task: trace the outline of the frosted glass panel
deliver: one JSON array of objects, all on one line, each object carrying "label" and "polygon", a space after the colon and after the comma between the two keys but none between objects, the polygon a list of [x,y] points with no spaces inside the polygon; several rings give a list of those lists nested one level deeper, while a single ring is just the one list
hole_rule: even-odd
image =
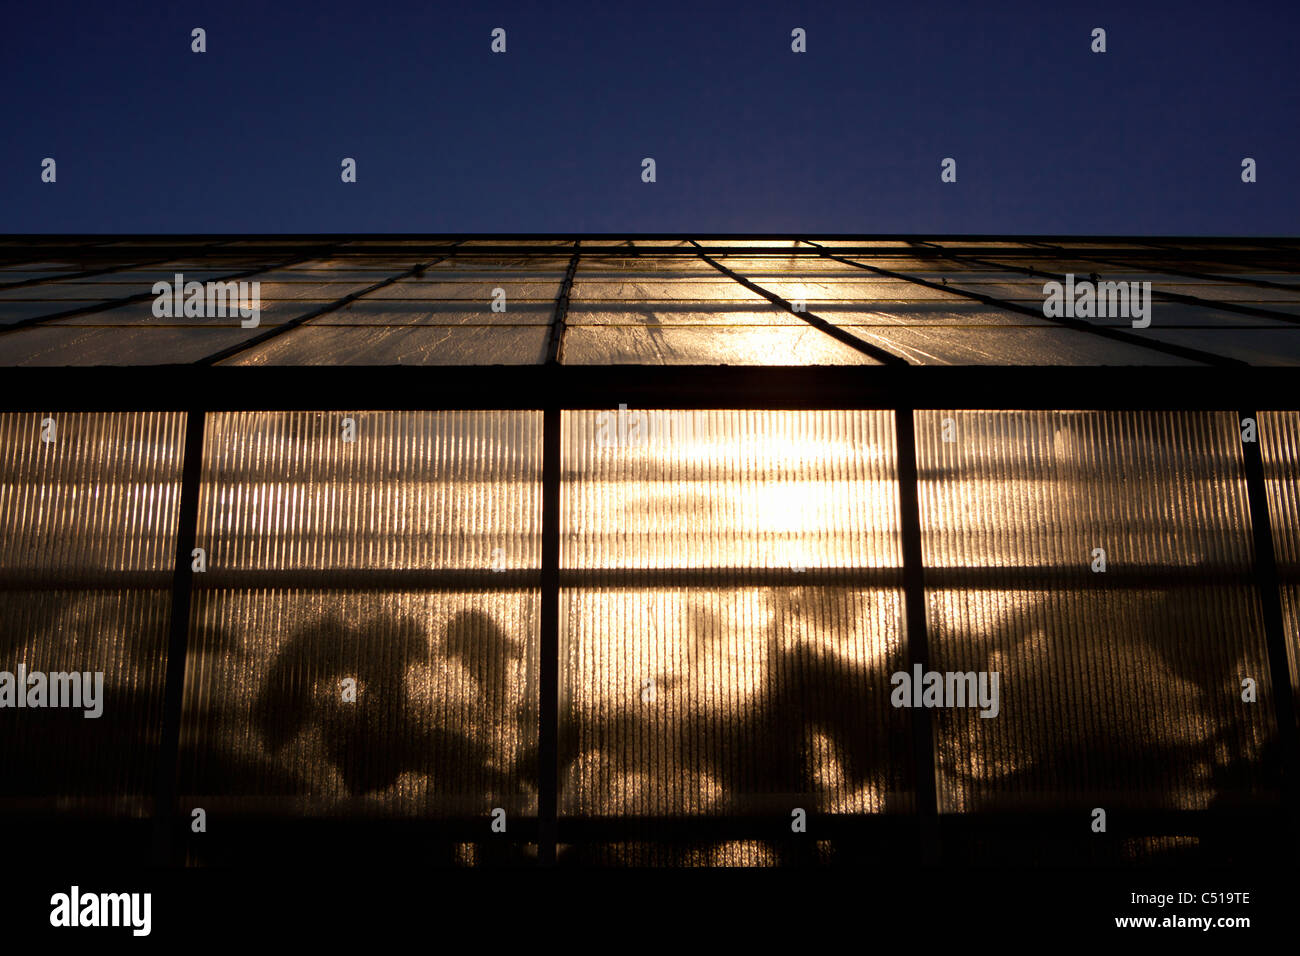
[{"label": "frosted glass panel", "polygon": [[890,707],[881,689],[903,657],[893,418],[884,412],[598,412],[569,412],[563,417],[564,483],[561,504],[561,567],[569,587],[562,591],[561,809],[568,815],[788,813],[794,805],[826,813],[877,813],[910,807],[902,763],[889,743],[906,732],[906,715]]},{"label": "frosted glass panel", "polygon": [[929,591],[930,666],[937,671],[999,673],[1000,705],[989,719],[972,707],[934,710],[940,806],[947,813],[989,809],[1140,806],[1200,810],[1270,793],[1264,757],[1273,731],[1270,709],[1241,702],[1241,679],[1252,675],[1267,694],[1267,661],[1252,568],[1252,547],[1238,427],[1232,413],[923,412],[916,415],[923,541]]},{"label": "frosted glass panel", "polygon": [[[310,816],[489,817],[494,806],[513,814],[536,814],[538,596],[536,590],[499,593],[232,591],[202,591],[196,598],[186,686],[182,747],[182,793],[204,807]],[[347,680],[356,694],[347,700]]]},{"label": "frosted glass panel", "polygon": [[173,413],[0,414],[0,671],[6,672],[5,705],[0,712],[0,813],[47,812],[142,818],[152,813],[170,618],[185,416]]},{"label": "frosted glass panel", "polygon": [[541,416],[540,412],[223,412],[208,416],[198,536],[217,568],[262,569],[491,569],[495,563],[510,569],[539,567]]}]

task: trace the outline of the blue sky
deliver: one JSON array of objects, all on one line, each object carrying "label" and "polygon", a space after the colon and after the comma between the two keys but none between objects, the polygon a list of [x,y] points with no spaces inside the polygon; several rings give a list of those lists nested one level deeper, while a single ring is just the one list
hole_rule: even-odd
[{"label": "blue sky", "polygon": [[[9,6],[0,36],[0,68],[10,95],[0,159],[0,232],[489,232],[980,233],[1297,235],[1299,219],[1300,3],[773,3],[412,4],[322,2],[310,4],[200,3],[36,3]],[[190,53],[190,29],[206,28],[208,53]],[[357,158],[358,182],[340,182],[341,158]],[[507,54],[490,53],[490,31],[507,29]],[[1106,28],[1108,53],[1090,53],[1091,30]],[[942,158],[957,159],[957,183],[940,183]],[[806,28],[808,53],[790,52],[792,28]],[[56,158],[58,182],[41,183],[41,160]],[[1258,182],[1241,183],[1240,162],[1257,159]],[[641,182],[641,159],[657,162],[657,183]]]}]

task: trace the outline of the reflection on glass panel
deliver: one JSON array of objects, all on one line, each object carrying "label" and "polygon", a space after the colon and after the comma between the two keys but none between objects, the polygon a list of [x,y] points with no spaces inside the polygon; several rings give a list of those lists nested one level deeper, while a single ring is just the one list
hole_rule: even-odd
[{"label": "reflection on glass panel", "polygon": [[647,324],[640,326],[570,326],[566,332],[564,364],[580,365],[633,364],[666,365],[875,365],[875,360],[811,327],[730,326],[720,325],[702,328]]},{"label": "reflection on glass panel", "polygon": [[[768,813],[802,806],[812,813],[868,813],[903,810],[912,804],[905,783],[906,715],[888,705],[886,675],[902,661],[893,418],[882,412],[630,412],[625,410],[568,412],[563,419],[564,483],[561,504],[561,565],[573,585],[562,593],[561,809],[575,816]],[[648,572],[663,584],[647,585]]]},{"label": "reflection on glass panel", "polygon": [[569,333],[582,326],[618,327],[631,330],[658,330],[671,326],[698,327],[703,326],[721,330],[776,326],[802,331],[810,328],[805,320],[785,310],[760,302],[746,302],[706,303],[693,301],[663,302],[632,301],[634,302],[600,304],[574,302],[566,318]]},{"label": "reflection on glass panel", "polygon": [[495,806],[511,815],[536,813],[538,592],[528,589],[501,593],[334,592],[201,590],[196,599],[185,693],[181,790],[199,806],[308,815],[488,817]]},{"label": "reflection on glass panel", "polygon": [[27,366],[161,365],[198,362],[217,352],[239,345],[261,333],[258,329],[246,329],[216,325],[176,327],[142,325],[129,327],[80,328],[70,327],[34,327],[21,330],[7,337],[6,348],[0,355],[0,363]]},{"label": "reflection on glass panel", "polygon": [[1201,809],[1269,793],[1273,729],[1269,709],[1241,702],[1241,679],[1253,675],[1267,699],[1267,662],[1257,598],[1250,575],[1252,550],[1237,424],[1230,413],[1091,413],[1045,412],[922,412],[916,418],[924,551],[930,590],[931,667],[944,672],[998,673],[1000,701],[989,719],[967,706],[934,711],[941,809],[952,812],[1021,806],[1144,806]]},{"label": "reflection on glass panel", "polygon": [[[375,326],[407,329],[411,327],[538,326],[550,327],[554,314],[554,301],[532,302],[511,300],[507,312],[493,312],[488,301],[429,301],[413,299],[384,299],[373,297],[359,300],[315,318],[295,335],[328,326],[352,327]],[[411,338],[424,339],[424,347],[443,333],[412,330]],[[355,356],[339,354],[339,364],[355,364]]]},{"label": "reflection on glass panel", "polygon": [[476,303],[482,311],[489,311],[497,289],[503,290],[508,305],[521,301],[543,302],[552,309],[564,274],[557,275],[545,281],[525,277],[519,271],[509,270],[495,280],[478,273],[448,276],[438,273],[437,278],[411,279],[393,283],[370,294],[367,298],[373,300],[414,300],[433,303],[439,300],[452,300],[458,302],[461,308],[473,307]]},{"label": "reflection on glass panel", "polygon": [[1153,327],[1143,332],[1155,340],[1179,346],[1204,350],[1223,357],[1243,361],[1256,366],[1288,366],[1300,364],[1300,327],[1286,325],[1260,318],[1254,324],[1267,327],[1257,328],[1213,327],[1186,329],[1170,329]]},{"label": "reflection on glass panel", "polygon": [[[311,366],[323,364],[359,366],[412,365],[438,366],[459,365],[516,365],[539,364],[544,360],[549,329],[545,325],[485,324],[474,326],[441,326],[429,324],[411,324],[388,326],[335,324],[348,321],[346,312],[327,322],[310,324],[237,354],[220,364],[254,366]],[[524,315],[516,313],[516,320]]]},{"label": "reflection on glass panel", "polygon": [[718,278],[670,278],[658,276],[641,278],[621,276],[588,275],[580,268],[575,278],[571,295],[571,312],[581,302],[598,302],[612,308],[645,300],[657,302],[678,301],[715,303],[720,302],[745,302],[766,305],[766,299],[736,281],[717,274]]},{"label": "reflection on glass panel", "polygon": [[846,326],[848,331],[867,342],[901,356],[910,363],[920,365],[989,365],[1006,366],[1029,365],[1067,366],[1072,365],[1124,365],[1141,366],[1198,365],[1196,361],[1165,354],[1142,346],[1103,338],[1089,333],[1065,328],[1042,328],[1032,317],[1025,317],[1019,327],[950,327]]},{"label": "reflection on glass panel", "polygon": [[362,569],[494,568],[522,569],[539,567],[541,414],[537,412],[233,412],[208,416],[197,541],[209,548],[215,567],[272,570],[349,568]]}]

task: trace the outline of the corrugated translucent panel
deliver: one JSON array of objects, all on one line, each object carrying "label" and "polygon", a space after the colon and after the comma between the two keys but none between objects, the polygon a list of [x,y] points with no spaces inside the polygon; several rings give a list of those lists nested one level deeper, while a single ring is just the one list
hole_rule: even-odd
[{"label": "corrugated translucent panel", "polygon": [[[0,413],[0,669],[15,679],[21,666],[29,681],[6,690],[44,706],[16,708],[12,699],[0,713],[0,810],[75,810],[141,817],[151,812],[171,601],[171,586],[183,453],[184,415],[168,413],[42,414]],[[60,706],[53,707],[56,681]],[[78,676],[74,684],[58,674]]]},{"label": "corrugated translucent panel", "polygon": [[[562,592],[562,809],[571,814],[733,813],[812,805],[827,812],[873,812],[902,807],[901,764],[890,760],[889,740],[906,718],[888,705],[879,679],[901,658],[900,593],[888,584],[899,562],[894,439],[891,417],[882,412],[613,412],[568,412],[563,419],[564,484],[561,501],[561,565],[573,585]],[[760,572],[771,580],[761,587],[752,580]],[[869,573],[886,586],[867,585]]]},{"label": "corrugated translucent panel", "polygon": [[0,574],[8,576],[16,573],[112,580],[116,572],[163,572],[157,583],[169,587],[174,554],[183,452],[184,415],[173,413],[0,413]]},{"label": "corrugated translucent panel", "polygon": [[[771,867],[827,861],[831,856],[829,841],[805,841],[802,851],[796,856],[768,842],[753,840],[729,840],[714,842],[694,841],[665,843],[644,841],[603,844],[560,845],[557,860],[563,866],[602,867]],[[653,839],[653,828],[647,828],[647,835]]]},{"label": "corrugated translucent panel", "polygon": [[565,568],[788,568],[794,565],[815,568],[895,567],[900,564],[895,438],[891,414],[875,411],[708,411],[623,409],[572,411],[563,416],[565,464],[574,477],[564,485],[561,502],[561,563]]},{"label": "corrugated translucent panel", "polygon": [[538,591],[492,592],[202,591],[196,596],[186,680],[181,767],[182,805],[235,811],[347,817],[476,816],[487,822],[496,806],[509,815],[536,813]]},{"label": "corrugated translucent panel", "polygon": [[984,718],[976,707],[935,709],[937,777],[942,812],[958,812],[1023,807],[1034,809],[1141,807],[1196,809],[1270,796],[1268,747],[1275,731],[1269,708],[1241,702],[1241,680],[1248,675],[1257,679],[1261,700],[1267,700],[1268,668],[1256,595],[1251,587],[1191,585],[1161,589],[1028,590],[1019,588],[930,591],[930,668],[940,672],[999,673],[997,716]]},{"label": "corrugated translucent panel", "polygon": [[918,413],[916,423],[926,566],[1089,567],[1092,548],[1105,547],[1110,573],[1137,566],[1249,569],[1253,548],[1247,516],[1245,483],[1236,422],[1231,413],[1152,413],[951,411]]},{"label": "corrugated translucent panel", "polygon": [[1284,625],[1287,639],[1288,664],[1294,699],[1300,699],[1300,583],[1296,583],[1295,565],[1291,566],[1283,570],[1283,583],[1280,588],[1280,593]]},{"label": "corrugated translucent panel", "polygon": [[1263,411],[1257,415],[1258,433],[1268,495],[1271,528],[1282,587],[1283,612],[1288,645],[1290,674],[1294,693],[1300,698],[1300,411],[1277,412]]},{"label": "corrugated translucent panel", "polygon": [[[198,532],[199,544],[208,548],[212,568],[284,570],[304,569],[490,569],[496,562],[510,569],[538,568],[540,560],[541,413],[528,411],[402,412],[230,412],[208,416]],[[345,441],[345,418],[355,425],[354,442]]]},{"label": "corrugated translucent panel", "polygon": [[[224,569],[302,572],[303,590],[202,589],[197,597],[186,692],[185,788],[196,797],[242,810],[309,814],[487,816],[496,805],[512,813],[535,813],[536,684],[538,591],[534,588],[426,593],[403,590],[310,590],[310,571],[535,569],[539,564],[540,414],[531,412],[357,413],[230,413],[209,417],[198,538],[210,546],[210,576]],[[355,442],[344,442],[344,418],[355,426]],[[349,679],[355,682],[355,700],[345,700]]]},{"label": "corrugated translucent panel", "polygon": [[539,364],[544,360],[549,331],[546,326],[532,325],[435,326],[431,325],[389,327],[366,325],[355,327],[310,324],[233,356],[221,363],[235,365],[520,365]]},{"label": "corrugated translucent panel", "polygon": [[[24,666],[29,685],[20,689],[30,703],[37,684],[44,687],[43,708],[5,706],[0,712],[0,809],[6,829],[20,824],[14,814],[30,812],[90,813],[139,818],[153,813],[171,604],[171,589],[101,590],[97,591],[0,589],[0,669],[16,679],[19,666]],[[71,686],[60,674],[78,677],[76,696],[62,697]],[[51,707],[54,683],[60,684],[60,703],[75,705]],[[43,675],[43,682],[31,683],[34,673]],[[81,695],[88,689],[94,700]]]},{"label": "corrugated translucent panel", "polygon": [[643,327],[576,326],[568,328],[565,335],[564,363],[575,365],[645,364],[650,365],[878,365],[876,360],[814,328],[749,326],[696,328],[647,325]]},{"label": "corrugated translucent panel", "polygon": [[1268,493],[1272,532],[1277,560],[1288,574],[1300,570],[1300,411],[1260,411],[1257,417],[1257,428]]},{"label": "corrugated translucent panel", "polygon": [[[1266,700],[1267,664],[1252,565],[1252,546],[1237,422],[1229,413],[924,412],[916,414],[921,516],[929,592],[930,668],[940,672],[999,673],[999,700],[996,708],[948,707],[934,710],[941,809],[951,812],[1018,806],[1156,806],[1192,809],[1254,796],[1266,791],[1264,752],[1273,730],[1269,710],[1241,702],[1241,679],[1254,676]],[[1099,548],[1105,551],[1106,571],[1094,572]]]},{"label": "corrugated translucent panel", "polygon": [[706,588],[573,588],[562,593],[561,809],[568,815],[788,813],[795,807],[826,813],[903,811],[912,806],[905,788],[906,714],[889,706],[887,675],[903,666],[899,590],[837,587],[733,587],[744,575],[721,575]]}]

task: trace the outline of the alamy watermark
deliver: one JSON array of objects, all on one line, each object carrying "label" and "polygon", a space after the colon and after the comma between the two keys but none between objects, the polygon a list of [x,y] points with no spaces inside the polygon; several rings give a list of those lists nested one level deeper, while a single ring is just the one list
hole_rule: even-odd
[{"label": "alamy watermark", "polygon": [[152,292],[156,296],[153,306],[154,318],[177,318],[181,317],[210,318],[240,317],[242,328],[256,328],[260,323],[260,282],[230,281],[186,282],[182,273],[176,273],[172,284],[162,279],[153,285]]},{"label": "alamy watermark", "polygon": [[914,664],[912,674],[902,670],[891,675],[891,684],[895,688],[891,695],[891,703],[895,708],[908,707],[981,707],[980,716],[984,718],[996,717],[999,712],[999,672],[924,672],[921,664]]},{"label": "alamy watermark", "polygon": [[36,709],[49,708],[83,709],[85,719],[99,718],[103,712],[104,672],[28,672],[25,665],[20,664],[15,673],[0,670],[0,708]]},{"label": "alamy watermark", "polygon": [[665,444],[675,442],[700,442],[708,439],[711,431],[708,413],[701,411],[651,410],[629,410],[627,404],[619,404],[617,411],[601,411],[596,416],[596,444],[600,447],[642,447],[653,444]]},{"label": "alamy watermark", "polygon": [[151,893],[82,893],[77,885],[73,885],[68,893],[57,893],[51,896],[50,925],[56,927],[130,927],[134,936],[148,936],[151,931]]},{"label": "alamy watermark", "polygon": [[1076,281],[1074,274],[1067,274],[1065,284],[1054,280],[1043,284],[1043,315],[1049,318],[1131,318],[1133,328],[1148,328],[1151,322],[1151,282],[1095,281],[1098,277]]}]

